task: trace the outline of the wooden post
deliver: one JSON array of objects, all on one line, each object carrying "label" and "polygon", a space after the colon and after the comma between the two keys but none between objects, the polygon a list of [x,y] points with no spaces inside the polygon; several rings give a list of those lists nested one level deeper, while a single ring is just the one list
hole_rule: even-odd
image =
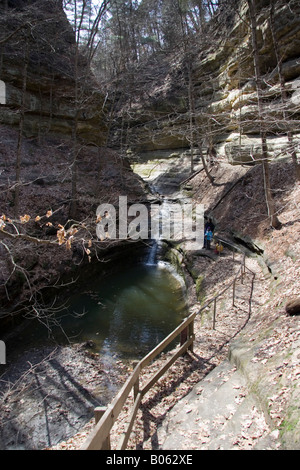
[{"label": "wooden post", "polygon": [[236,279],[234,279],[233,284],[233,297],[232,306],[235,306],[235,289]]},{"label": "wooden post", "polygon": [[216,312],[216,299],[214,299],[214,305],[213,320],[213,329],[215,329]]},{"label": "wooden post", "polygon": [[188,333],[188,327],[183,330],[182,331],[180,335],[180,346],[181,346],[187,341]]},{"label": "wooden post", "polygon": [[189,347],[189,349],[192,353],[193,352],[193,348],[194,336],[194,320],[190,323],[189,328],[189,337],[192,337],[193,339],[193,341]]},{"label": "wooden post", "polygon": [[[94,410],[95,423],[97,424],[98,423],[105,412],[106,411],[106,407],[96,407]],[[101,449],[99,450],[111,450],[110,435],[108,434],[107,438],[104,442]]]},{"label": "wooden post", "polygon": [[134,391],[134,400],[136,400],[137,396],[140,391],[139,386],[139,377],[138,375],[136,382],[135,382],[133,387]]}]

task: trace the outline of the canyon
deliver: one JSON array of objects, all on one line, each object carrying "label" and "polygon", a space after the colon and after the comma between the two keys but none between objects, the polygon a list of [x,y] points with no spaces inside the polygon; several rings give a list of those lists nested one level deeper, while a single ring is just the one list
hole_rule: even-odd
[{"label": "canyon", "polygon": [[[284,306],[299,295],[299,208],[300,6],[296,0],[272,2],[257,0],[256,33],[258,47],[260,75],[256,76],[248,2],[238,2],[234,14],[225,10],[215,16],[201,34],[171,52],[161,51],[144,61],[133,64],[105,84],[99,82],[81,51],[59,0],[2,1],[0,51],[0,199],[1,203],[0,236],[1,272],[0,276],[1,318],[4,332],[9,334],[19,323],[19,313],[29,319],[38,312],[43,318],[59,292],[66,296],[80,284],[96,277],[106,277],[143,258],[149,247],[142,243],[119,240],[98,240],[96,234],[96,215],[99,204],[117,205],[120,197],[127,195],[128,204],[161,202],[164,196],[178,197],[183,194],[195,203],[203,204],[216,227],[215,236],[223,242],[226,250],[224,259],[208,253],[195,253],[178,244],[169,244],[166,255],[182,275],[188,276],[195,306],[224,285],[214,268],[218,266],[226,281],[227,258],[233,245],[244,251],[259,271],[258,298],[253,321],[232,346],[229,353],[244,371],[270,415],[271,428],[281,431],[283,448],[299,448],[298,392],[295,385],[298,377],[298,315],[288,315]],[[77,345],[75,349],[59,350],[58,357],[70,377],[73,363],[80,357],[79,369],[74,372],[76,381],[81,373],[88,384],[88,408],[84,410],[88,421],[98,376],[94,376],[96,369],[106,384],[105,368],[93,354]],[[264,145],[266,144],[272,194],[280,228],[271,227],[262,169]],[[42,375],[52,364],[52,353],[47,349],[45,358],[35,351],[37,371],[40,363]],[[118,364],[112,380],[115,388],[127,373],[127,366]],[[65,438],[79,427],[77,422]],[[5,403],[5,414],[10,412],[9,403]],[[53,373],[56,381],[59,375],[56,369]],[[206,354],[212,352],[210,342]],[[25,356],[29,364],[33,356]]]}]

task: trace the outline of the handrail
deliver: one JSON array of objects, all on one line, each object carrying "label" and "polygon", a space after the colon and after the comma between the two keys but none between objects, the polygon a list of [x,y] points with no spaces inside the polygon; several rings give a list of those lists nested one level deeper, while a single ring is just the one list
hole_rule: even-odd
[{"label": "handrail", "polygon": [[[126,400],[133,388],[134,394],[134,402],[127,430],[123,434],[117,450],[122,450],[126,448],[139,406],[143,397],[176,360],[179,357],[184,354],[189,350],[193,351],[193,343],[195,338],[194,331],[194,319],[199,314],[214,301],[213,329],[215,328],[216,314],[216,305],[217,299],[221,296],[233,285],[233,306],[235,298],[235,283],[240,275],[243,283],[243,275],[246,269],[253,274],[251,291],[251,295],[249,301],[249,317],[251,313],[251,302],[253,290],[253,285],[255,274],[245,265],[245,254],[244,254],[238,271],[229,285],[200,308],[200,310],[191,314],[160,343],[141,360],[138,363],[130,376],[112,402],[103,413],[103,408],[101,411],[102,415],[80,450],[104,450],[110,448],[110,432],[120,413]],[[139,379],[141,371],[148,365],[179,335],[181,335],[181,343],[179,348],[172,356],[154,375],[141,389],[139,385]]]},{"label": "handrail", "polygon": [[[139,390],[139,378],[140,372],[184,330],[192,323],[196,315],[196,311],[190,315],[157,346],[137,364],[134,370],[121,389],[113,401],[109,406],[82,447],[82,450],[92,450],[101,449],[109,433],[133,387],[135,401],[134,408],[137,408],[136,404],[151,387],[163,374],[177,358],[181,355],[191,346],[194,339],[193,334],[182,344],[179,350],[172,357],[164,367],[155,374],[155,382],[152,380],[141,390]],[[121,447],[123,448],[123,443]]]}]

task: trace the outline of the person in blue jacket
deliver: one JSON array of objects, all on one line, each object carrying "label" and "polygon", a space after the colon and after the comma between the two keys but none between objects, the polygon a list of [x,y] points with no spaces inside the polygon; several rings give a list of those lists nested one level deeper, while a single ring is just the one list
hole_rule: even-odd
[{"label": "person in blue jacket", "polygon": [[204,247],[209,250],[210,250],[211,246],[211,240],[213,239],[213,235],[212,231],[210,227],[208,227],[205,233],[204,238]]}]

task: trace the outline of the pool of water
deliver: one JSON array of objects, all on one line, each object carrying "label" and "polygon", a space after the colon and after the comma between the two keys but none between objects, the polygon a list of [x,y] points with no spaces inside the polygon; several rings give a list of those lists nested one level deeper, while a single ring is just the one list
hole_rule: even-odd
[{"label": "pool of water", "polygon": [[41,324],[31,325],[29,330],[23,332],[23,344],[27,343],[31,346],[45,345],[50,341],[60,344],[75,343],[89,341],[93,341],[93,351],[110,358],[115,357],[122,359],[137,359],[141,358],[150,351],[170,333],[182,320],[187,315],[184,286],[182,281],[172,270],[168,264],[159,263],[157,264],[145,264],[123,269],[118,273],[104,279],[94,279],[84,292],[78,292],[70,298],[67,309],[61,313],[56,326],[51,325],[51,333]]}]

